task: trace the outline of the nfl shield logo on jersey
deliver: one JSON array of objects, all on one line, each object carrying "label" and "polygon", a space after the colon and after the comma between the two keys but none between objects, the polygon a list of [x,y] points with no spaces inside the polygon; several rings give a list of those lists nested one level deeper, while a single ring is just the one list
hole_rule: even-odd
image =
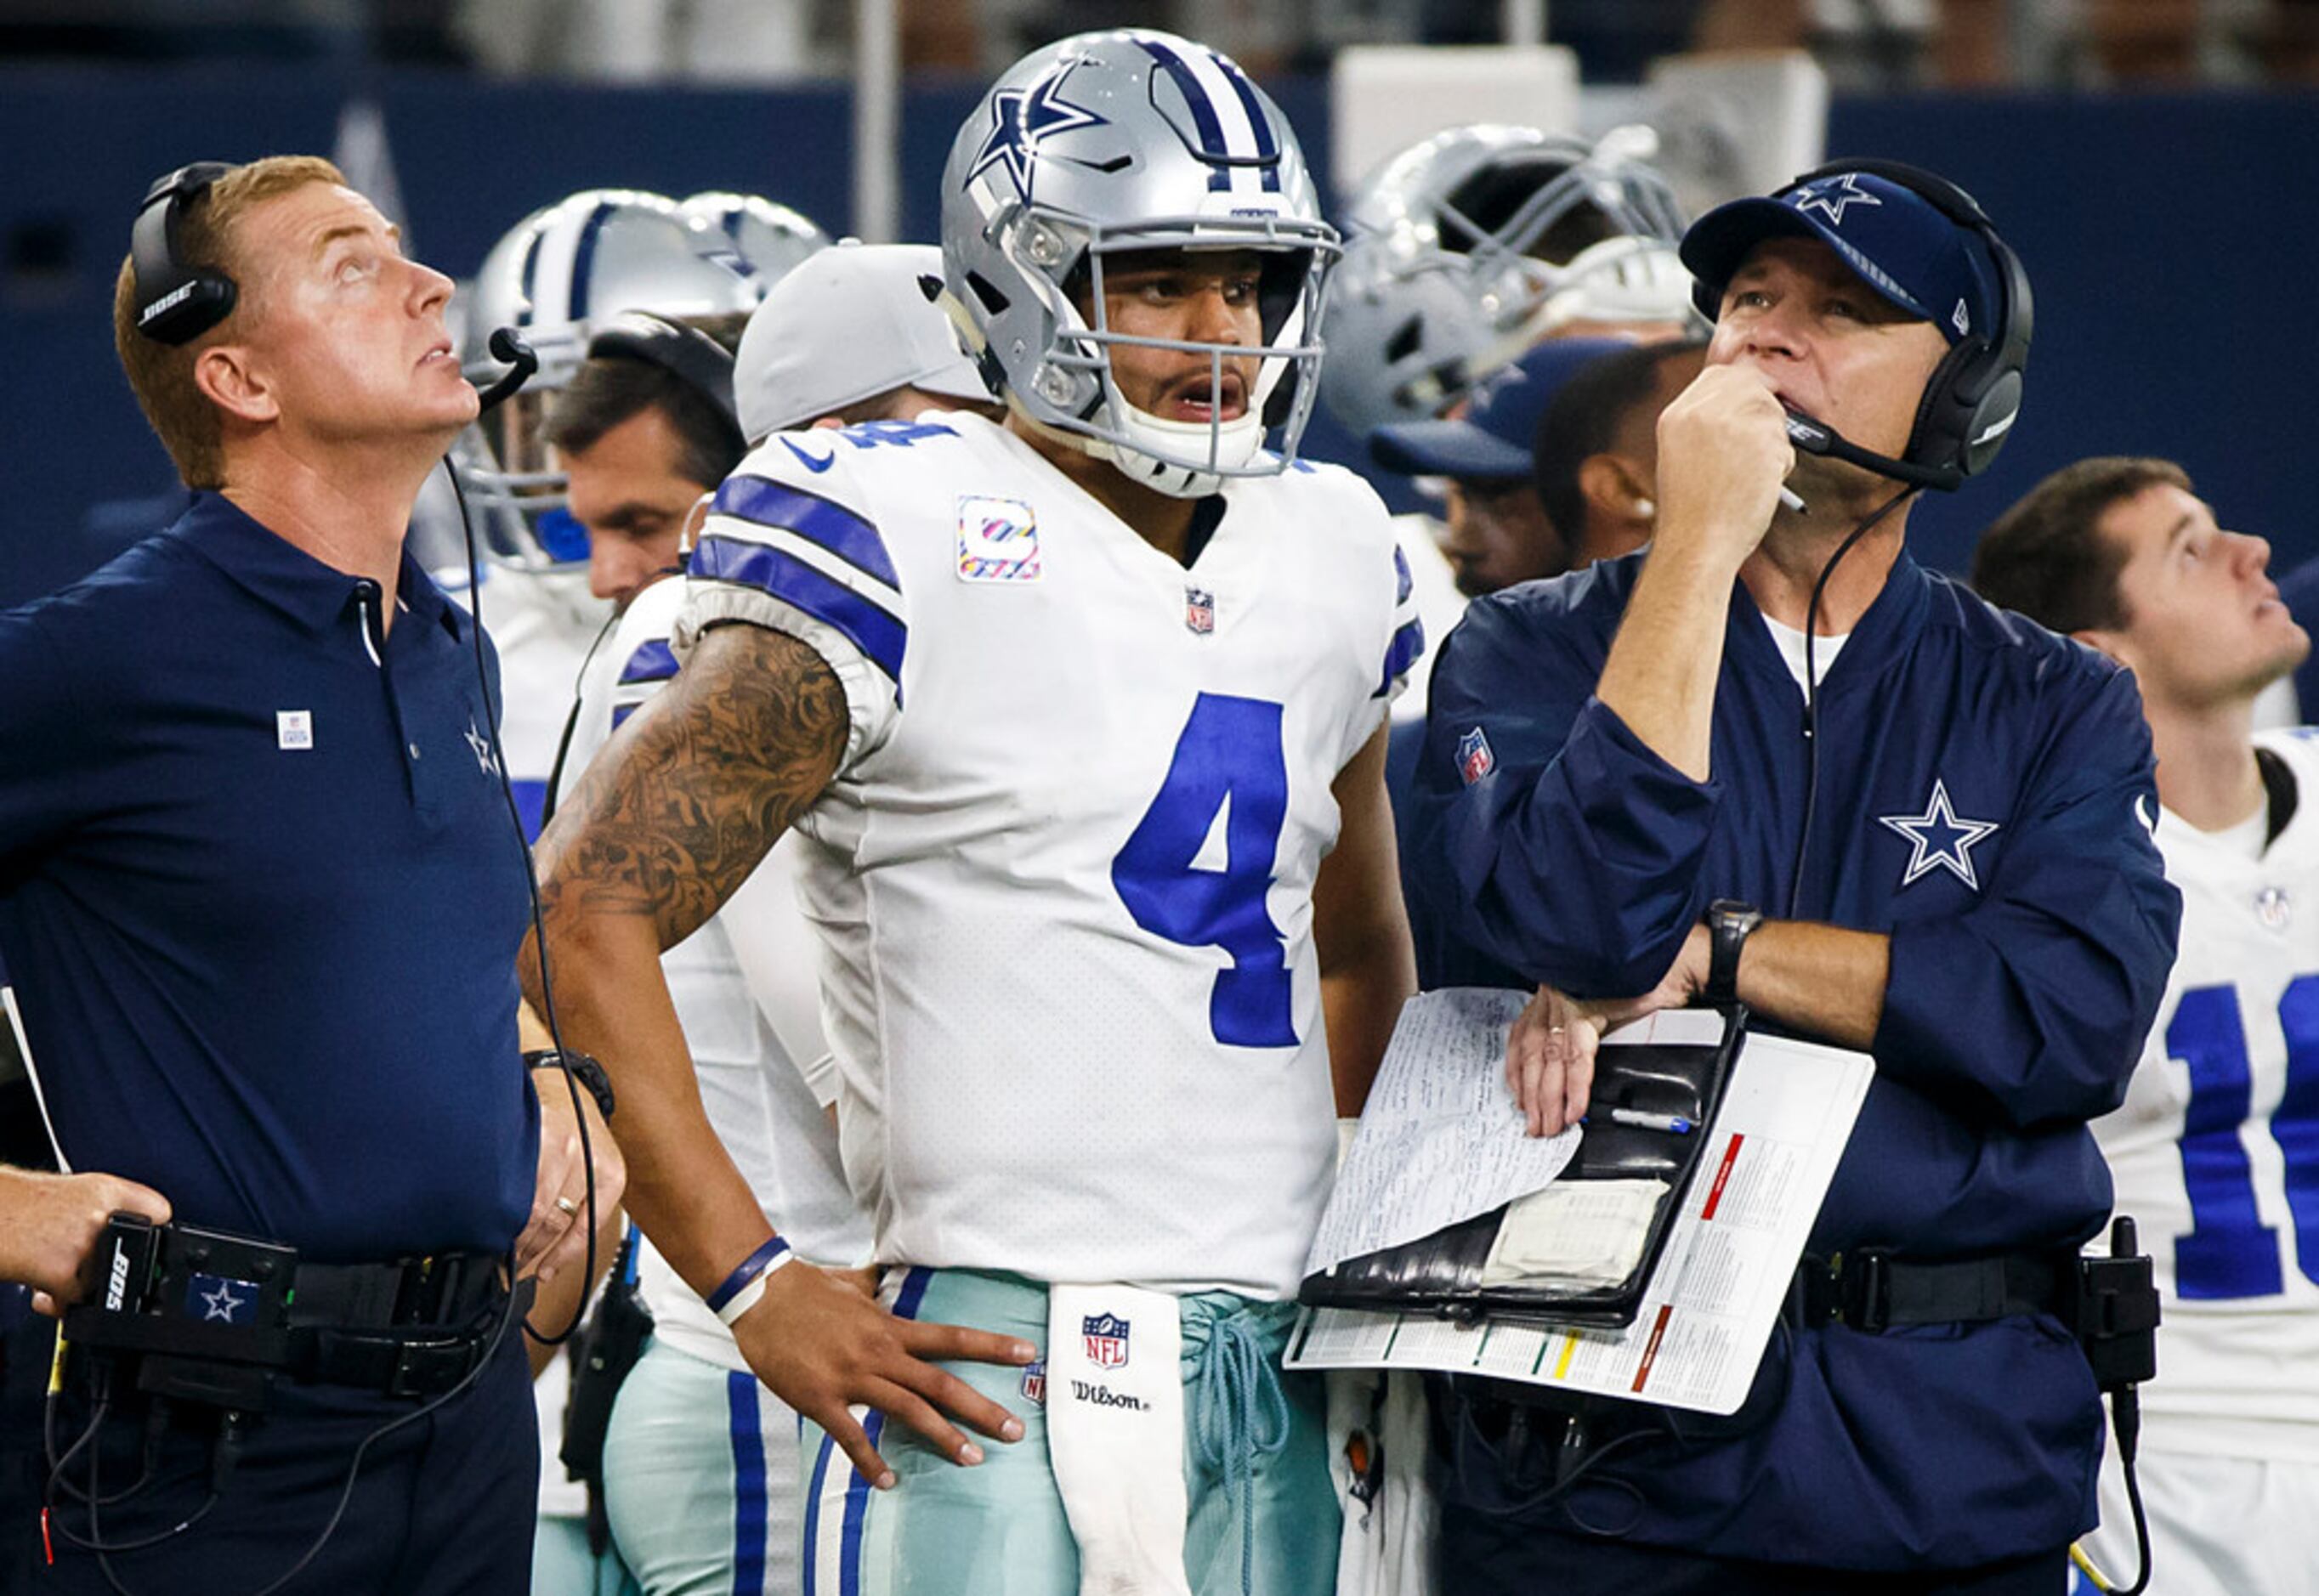
[{"label": "nfl shield logo on jersey", "polygon": [[1465,785],[1471,786],[1494,770],[1494,756],[1482,729],[1476,726],[1461,736],[1457,746],[1457,765]]},{"label": "nfl shield logo on jersey", "polygon": [[957,540],[957,573],[962,582],[988,583],[1016,583],[1040,581],[1043,572],[1034,512],[1027,501],[966,494],[960,499]]},{"label": "nfl shield logo on jersey", "polygon": [[1205,590],[1187,586],[1185,591],[1186,603],[1186,622],[1188,631],[1197,635],[1211,635],[1214,628],[1214,601],[1213,594]]},{"label": "nfl shield logo on jersey", "polygon": [[1100,1369],[1114,1369],[1125,1366],[1129,1359],[1130,1322],[1111,1313],[1083,1317],[1083,1334],[1086,1355],[1090,1363]]},{"label": "nfl shield logo on jersey", "polygon": [[1021,1393],[1024,1399],[1043,1408],[1046,1400],[1047,1376],[1043,1360],[1036,1360],[1024,1366],[1021,1380]]}]

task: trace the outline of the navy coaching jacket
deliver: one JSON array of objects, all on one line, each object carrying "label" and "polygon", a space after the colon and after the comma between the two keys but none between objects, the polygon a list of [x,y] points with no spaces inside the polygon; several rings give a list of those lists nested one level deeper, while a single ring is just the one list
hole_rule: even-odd
[{"label": "navy coaching jacket", "polygon": [[[1890,934],[1890,969],[1868,1097],[1812,1236],[1816,1254],[1876,1246],[1924,1261],[2078,1245],[2108,1213],[2111,1182],[2085,1122],[2118,1105],[2171,965],[2180,907],[2149,834],[2157,807],[2151,744],[2132,679],[2093,652],[1991,607],[1903,554],[1820,686],[1818,789],[1800,898],[1788,912],[1808,787],[1803,696],[1744,587],[1735,586],[1713,714],[1710,780],[1694,783],[1648,749],[1592,692],[1641,564],[1640,554],[1477,601],[1444,645],[1435,668],[1411,836],[1422,985],[1551,983],[1578,996],[1633,995],[1656,984],[1712,898],[1743,898],[1772,915]],[[2040,1316],[1864,1333],[1843,1325],[1777,1332],[1742,1416],[1678,1448],[1658,1444],[1604,1467],[1642,1494],[1635,1537],[1717,1555],[1867,1569],[1963,1566],[2057,1547],[2090,1525],[2101,1414],[2087,1363],[2060,1323]],[[1632,1517],[1625,1495],[1598,1517]]]}]

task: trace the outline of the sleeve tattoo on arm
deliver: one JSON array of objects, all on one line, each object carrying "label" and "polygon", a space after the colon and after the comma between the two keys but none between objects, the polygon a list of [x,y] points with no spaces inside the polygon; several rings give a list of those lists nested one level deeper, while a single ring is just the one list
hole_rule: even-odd
[{"label": "sleeve tattoo on arm", "polygon": [[542,837],[537,852],[546,912],[647,916],[654,922],[663,949],[686,938],[724,902],[833,778],[846,743],[850,721],[844,689],[825,662],[808,645],[752,624],[730,624],[710,630],[673,682],[626,725],[586,771],[578,789]]}]

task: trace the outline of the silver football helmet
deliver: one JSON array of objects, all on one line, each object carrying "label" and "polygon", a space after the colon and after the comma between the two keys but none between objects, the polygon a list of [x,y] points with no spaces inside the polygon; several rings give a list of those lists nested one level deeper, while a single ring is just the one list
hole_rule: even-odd
[{"label": "silver football helmet", "polygon": [[[980,357],[1002,380],[1012,407],[1159,491],[1187,497],[1212,493],[1224,478],[1275,474],[1293,457],[1315,395],[1323,290],[1338,237],[1323,219],[1297,140],[1284,114],[1231,60],[1202,45],[1154,30],[1117,30],[1078,35],[1027,57],[988,90],[955,140],[943,175],[942,230],[946,285]],[[1160,249],[1258,251],[1260,344],[1250,346],[1130,336],[1107,325],[1103,275],[1107,257]],[[1241,415],[1172,421],[1130,406],[1113,378],[1109,350],[1125,344],[1206,356],[1219,395],[1226,357],[1258,356],[1258,378]],[[1278,455],[1262,449],[1267,426],[1282,428]]]},{"label": "silver football helmet", "polygon": [[832,243],[829,235],[799,212],[759,195],[713,191],[692,194],[680,203],[682,214],[704,221],[757,277],[759,300],[779,281],[810,255]]},{"label": "silver football helmet", "polygon": [[538,371],[521,391],[464,433],[453,454],[488,551],[497,559],[533,566],[569,564],[587,558],[586,533],[563,509],[564,477],[552,467],[540,429],[549,405],[584,360],[590,337],[604,320],[625,310],[646,310],[670,318],[747,312],[762,298],[760,280],[723,234],[664,195],[632,190],[588,190],[537,211],[502,238],[487,256],[465,299],[463,359],[466,375],[481,388],[506,370],[487,351],[488,338],[496,328],[512,327],[538,355]]},{"label": "silver football helmet", "polygon": [[1595,143],[1520,127],[1476,124],[1435,134],[1393,157],[1363,184],[1348,212],[1346,252],[1332,291],[1333,351],[1323,371],[1323,390],[1332,412],[1356,431],[1436,415],[1486,374],[1572,321],[1690,323],[1690,277],[1675,253],[1685,223],[1665,180],[1647,164],[1657,143],[1647,128],[1617,128]]}]

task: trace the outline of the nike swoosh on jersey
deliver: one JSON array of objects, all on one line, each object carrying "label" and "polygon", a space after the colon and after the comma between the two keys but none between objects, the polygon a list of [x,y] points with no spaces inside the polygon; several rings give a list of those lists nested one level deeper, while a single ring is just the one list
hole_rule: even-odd
[{"label": "nike swoosh on jersey", "polygon": [[827,471],[834,462],[835,451],[825,456],[817,457],[802,449],[790,439],[783,437],[781,441],[799,462],[806,466],[808,470],[817,473]]}]

